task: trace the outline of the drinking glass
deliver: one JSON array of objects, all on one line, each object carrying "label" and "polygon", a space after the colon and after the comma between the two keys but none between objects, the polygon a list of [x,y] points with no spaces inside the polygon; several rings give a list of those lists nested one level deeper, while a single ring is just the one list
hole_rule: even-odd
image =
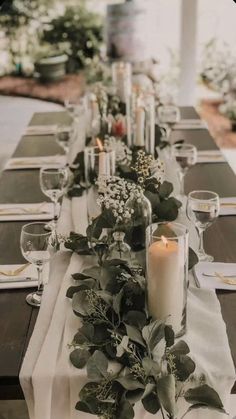
[{"label": "drinking glass", "polygon": [[172,146],[171,151],[173,157],[175,158],[179,168],[179,172],[178,172],[180,180],[180,195],[184,197],[184,178],[187,172],[190,167],[196,164],[197,158],[197,150],[195,146],[190,144],[176,144]]},{"label": "drinking glass", "polygon": [[57,205],[59,200],[66,192],[69,180],[69,173],[66,167],[55,168],[45,167],[40,168],[40,184],[42,192],[48,197],[50,198],[54,205],[54,210],[53,221],[46,225],[50,229],[55,230],[57,222],[58,217],[57,212]]},{"label": "drinking glass", "polygon": [[62,125],[58,125],[57,128],[55,136],[56,141],[61,147],[64,151],[66,155],[68,154],[69,150],[69,148],[73,140],[75,132],[74,130],[74,126]]},{"label": "drinking glass", "polygon": [[206,254],[204,249],[203,240],[203,232],[215,221],[219,214],[220,208],[220,204],[219,197],[217,193],[211,191],[201,190],[197,190],[189,193],[187,201],[187,215],[190,220],[193,221],[199,234],[200,240],[199,248],[198,253],[198,257],[200,261],[207,261],[211,262],[215,259],[211,256]]},{"label": "drinking glass", "polygon": [[72,118],[74,120],[81,116],[85,113],[86,109],[85,97],[71,97],[69,98],[67,98],[64,102],[65,107]]},{"label": "drinking glass", "polygon": [[166,137],[167,141],[169,141],[171,133],[173,127],[180,119],[180,111],[178,107],[174,105],[163,105],[158,107],[158,119],[160,126],[166,129]]},{"label": "drinking glass", "polygon": [[55,244],[56,244],[55,239],[52,232],[45,231],[45,223],[41,222],[35,222],[24,225],[22,228],[20,239],[20,245],[22,254],[27,261],[36,265],[38,274],[38,288],[36,292],[33,292],[27,295],[26,300],[28,304],[32,306],[39,307],[40,305],[44,287],[42,275],[43,268],[46,263],[52,258],[55,253],[56,249]]}]

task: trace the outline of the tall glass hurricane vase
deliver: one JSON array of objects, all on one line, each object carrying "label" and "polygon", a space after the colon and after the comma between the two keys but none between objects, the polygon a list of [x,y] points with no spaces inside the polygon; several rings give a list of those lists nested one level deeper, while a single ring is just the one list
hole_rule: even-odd
[{"label": "tall glass hurricane vase", "polygon": [[147,229],[146,244],[147,285],[147,290],[148,310],[153,319],[165,321],[172,326],[176,336],[184,335],[186,328],[187,283],[188,265],[188,230],[184,225],[174,222],[169,223],[161,223],[153,224]]},{"label": "tall glass hurricane vase", "polygon": [[126,234],[126,239],[130,246],[133,251],[139,251],[145,249],[145,242],[146,228],[151,224],[152,220],[152,211],[150,202],[144,195],[142,189],[128,199],[125,207],[129,212],[131,214],[131,218],[127,227]]}]

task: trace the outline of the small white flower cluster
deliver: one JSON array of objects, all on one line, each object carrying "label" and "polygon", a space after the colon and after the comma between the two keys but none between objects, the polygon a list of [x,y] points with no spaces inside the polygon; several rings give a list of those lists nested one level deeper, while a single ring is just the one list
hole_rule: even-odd
[{"label": "small white flower cluster", "polygon": [[130,209],[126,208],[126,203],[129,198],[135,198],[138,202],[140,199],[142,191],[140,187],[133,183],[127,181],[119,177],[114,176],[109,178],[99,178],[97,182],[99,191],[103,191],[99,196],[98,201],[98,205],[106,209],[110,209],[116,219],[117,223],[126,222],[131,219],[134,209]]},{"label": "small white flower cluster", "polygon": [[165,176],[165,166],[163,161],[159,159],[156,159],[153,163],[150,169],[151,171],[151,176],[156,178],[157,179],[159,183],[163,183]]},{"label": "small white flower cluster", "polygon": [[117,164],[120,165],[130,165],[130,164],[132,160],[132,152],[124,142],[112,136],[108,137],[108,135],[105,139],[104,144],[107,150],[115,150],[116,160]]}]

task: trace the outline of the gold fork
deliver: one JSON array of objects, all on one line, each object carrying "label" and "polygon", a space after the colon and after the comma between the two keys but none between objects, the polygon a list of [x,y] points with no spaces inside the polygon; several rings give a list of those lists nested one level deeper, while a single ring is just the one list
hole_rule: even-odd
[{"label": "gold fork", "polygon": [[236,285],[236,277],[232,278],[226,278],[224,275],[217,272],[215,272],[215,276],[223,282],[229,285]]},{"label": "gold fork", "polygon": [[0,274],[6,276],[16,276],[26,269],[30,264],[29,262],[27,263],[22,266],[21,266],[15,270],[12,270],[0,271]]}]

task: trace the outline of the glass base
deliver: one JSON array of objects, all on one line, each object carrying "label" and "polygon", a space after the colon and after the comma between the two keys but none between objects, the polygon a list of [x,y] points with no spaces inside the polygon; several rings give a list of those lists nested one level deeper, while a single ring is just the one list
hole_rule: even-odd
[{"label": "glass base", "polygon": [[198,253],[197,255],[200,262],[212,262],[214,261],[214,257],[205,253]]},{"label": "glass base", "polygon": [[28,294],[26,298],[26,302],[31,306],[36,307],[40,307],[42,298],[42,293],[37,292],[33,292],[33,293]]}]

